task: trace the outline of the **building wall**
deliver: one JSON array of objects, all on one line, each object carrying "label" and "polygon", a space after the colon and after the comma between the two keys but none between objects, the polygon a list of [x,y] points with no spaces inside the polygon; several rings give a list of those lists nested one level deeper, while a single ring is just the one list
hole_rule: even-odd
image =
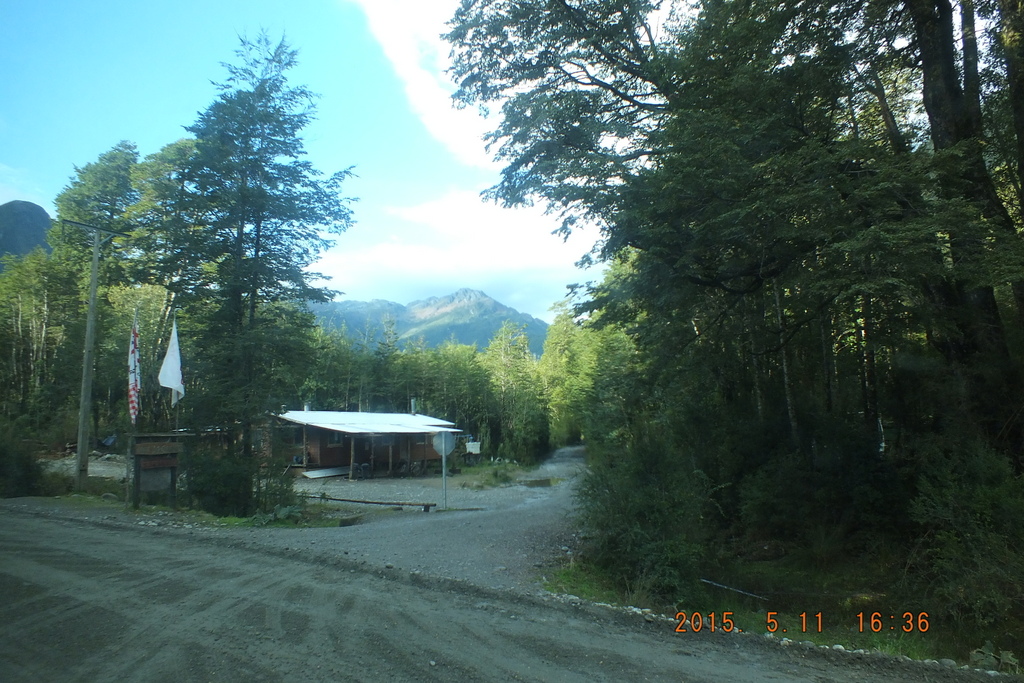
[{"label": "building wall", "polygon": [[[386,474],[388,470],[390,445],[392,467],[395,473],[402,471],[401,463],[405,462],[408,470],[408,462],[437,461],[442,458],[433,448],[430,435],[398,435],[355,436],[355,461],[359,464],[372,462],[375,474]],[[351,460],[352,436],[315,427],[307,427],[307,441],[309,464],[313,467],[344,467],[349,465]]]}]

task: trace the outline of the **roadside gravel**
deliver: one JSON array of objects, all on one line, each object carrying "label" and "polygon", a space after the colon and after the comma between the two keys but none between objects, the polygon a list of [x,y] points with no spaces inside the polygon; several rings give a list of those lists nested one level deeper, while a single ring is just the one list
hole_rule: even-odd
[{"label": "roadside gravel", "polygon": [[[128,513],[118,509],[62,509],[61,515],[101,518],[108,524],[123,523],[216,534],[234,543],[286,552],[315,553],[365,565],[416,572],[423,576],[465,581],[478,586],[539,595],[546,573],[574,550],[576,537],[572,522],[573,490],[584,467],[583,447],[560,448],[539,467],[521,475],[519,479],[504,486],[480,489],[470,488],[464,475],[449,476],[444,483],[440,477],[379,478],[354,482],[342,477],[296,480],[295,489],[308,496],[389,502],[418,503],[422,505],[390,506],[343,504],[344,509],[357,513],[360,521],[352,526],[317,528],[204,528],[186,523],[187,513],[153,512]],[[120,479],[126,474],[122,457],[91,458],[89,475]],[[50,463],[49,468],[73,474],[76,464],[74,456]],[[423,503],[436,504],[430,513],[423,513]],[[28,498],[21,504],[34,505]]]},{"label": "roadside gravel", "polygon": [[[528,593],[539,593],[546,571],[574,548],[575,535],[572,523],[572,491],[584,466],[582,447],[558,449],[545,463],[508,486],[479,490],[463,487],[461,476],[448,477],[446,497],[440,477],[351,481],[341,478],[299,481],[296,487],[307,494],[341,498],[391,502],[438,503],[432,512],[424,513],[421,507],[404,506],[400,512],[389,507],[367,506],[363,521],[351,527],[287,530],[282,534],[255,533],[251,530],[238,530],[238,534],[260,544],[282,544],[292,548],[340,554],[351,560],[445,578],[464,580],[479,586]],[[550,486],[527,485],[551,480]]]}]

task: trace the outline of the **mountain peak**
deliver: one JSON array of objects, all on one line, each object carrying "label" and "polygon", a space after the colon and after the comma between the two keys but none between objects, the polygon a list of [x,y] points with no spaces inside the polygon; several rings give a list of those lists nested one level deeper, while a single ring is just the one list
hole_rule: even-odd
[{"label": "mountain peak", "polygon": [[378,339],[384,327],[384,319],[392,319],[400,340],[413,341],[421,339],[429,346],[437,346],[453,338],[459,343],[485,348],[490,340],[506,321],[525,326],[531,349],[535,354],[540,355],[547,329],[546,323],[498,302],[480,290],[462,288],[449,295],[414,301],[405,306],[389,301],[376,300],[369,302],[347,301],[316,305],[312,307],[321,325],[327,328],[339,327],[343,323],[350,331],[374,331]]},{"label": "mountain peak", "polygon": [[19,256],[29,253],[39,245],[48,251],[49,247],[46,241],[46,234],[52,224],[45,209],[33,203],[21,200],[13,200],[0,205],[0,255],[9,253]]}]

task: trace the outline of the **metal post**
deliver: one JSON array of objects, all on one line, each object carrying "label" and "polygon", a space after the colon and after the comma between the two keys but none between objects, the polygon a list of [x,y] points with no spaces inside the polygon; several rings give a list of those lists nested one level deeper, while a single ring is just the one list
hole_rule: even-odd
[{"label": "metal post", "polygon": [[88,476],[89,435],[89,414],[91,410],[91,396],[93,375],[96,314],[96,304],[98,281],[98,269],[100,246],[99,230],[94,230],[93,250],[91,267],[90,286],[83,361],[78,432],[76,490],[84,490]]}]

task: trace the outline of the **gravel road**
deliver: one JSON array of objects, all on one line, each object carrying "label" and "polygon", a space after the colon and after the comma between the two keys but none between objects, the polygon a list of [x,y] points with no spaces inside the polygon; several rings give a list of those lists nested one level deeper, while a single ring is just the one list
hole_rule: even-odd
[{"label": "gravel road", "polygon": [[[238,529],[194,525],[185,514],[127,511],[118,506],[82,505],[67,499],[15,499],[0,501],[0,681],[137,681],[180,683],[195,681],[605,681],[772,682],[993,680],[987,675],[866,654],[858,655],[795,645],[783,647],[756,634],[676,634],[672,620],[543,594],[539,577],[570,546],[571,485],[583,462],[577,450],[562,450],[530,478],[565,478],[551,487],[514,486],[480,491],[449,487],[447,511],[426,513],[413,508],[373,516],[355,526],[312,529]],[[302,487],[336,497],[442,503],[439,481],[425,480],[302,483]]]}]

